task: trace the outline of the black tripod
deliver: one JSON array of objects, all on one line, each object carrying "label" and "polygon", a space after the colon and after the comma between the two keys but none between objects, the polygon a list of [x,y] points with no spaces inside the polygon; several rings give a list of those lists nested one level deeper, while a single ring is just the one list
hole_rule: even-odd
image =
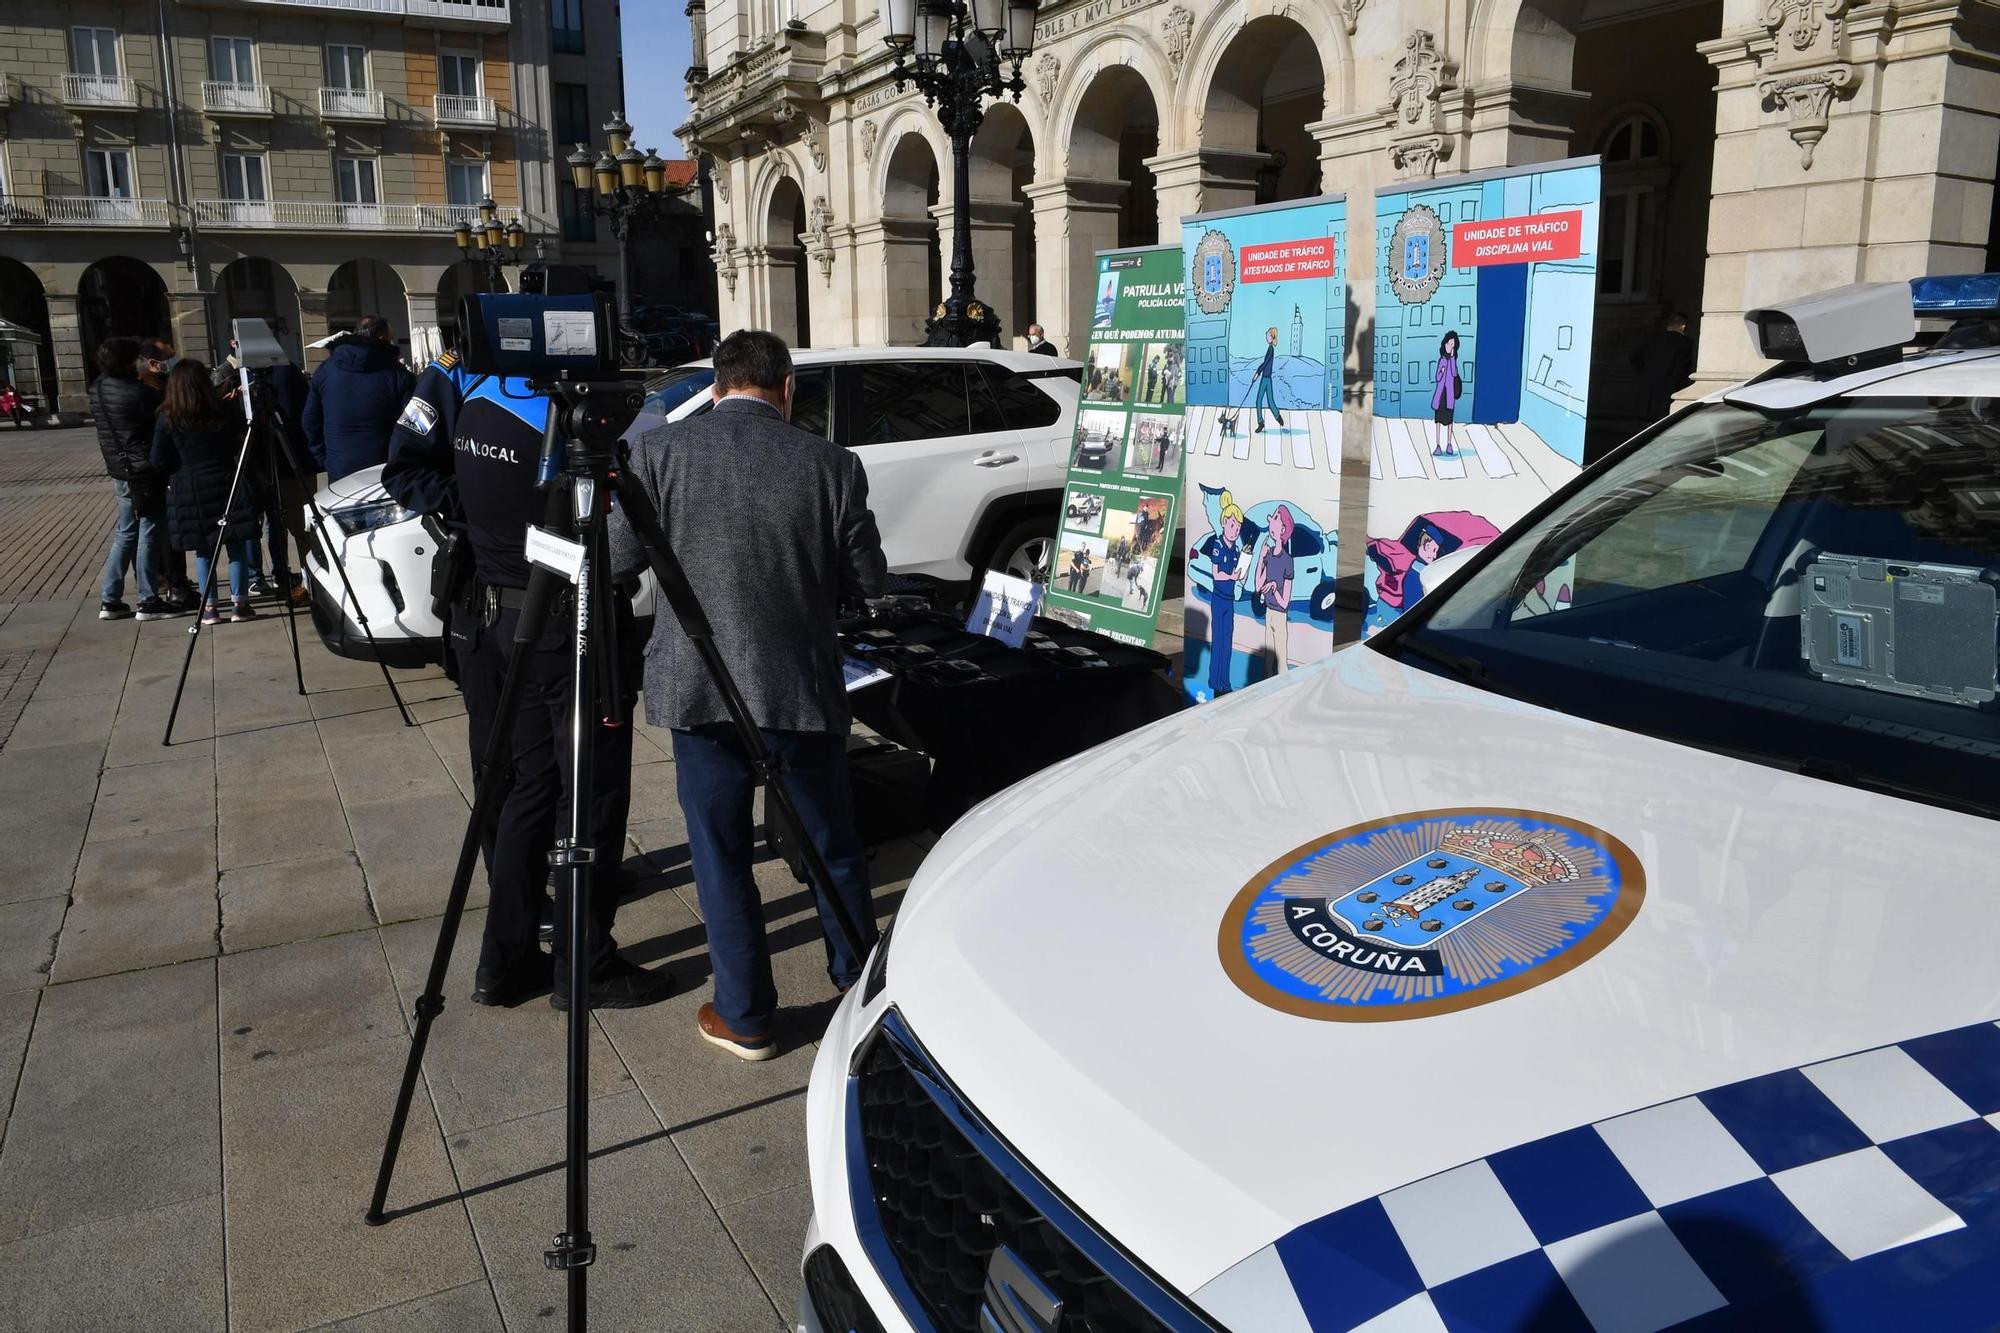
[{"label": "black tripod", "polygon": [[[590,871],[599,850],[592,845],[591,783],[595,720],[617,712],[609,615],[599,609],[597,591],[605,582],[609,540],[604,523],[613,492],[639,539],[662,595],[704,663],[767,795],[768,818],[782,819],[792,829],[805,829],[779,768],[714,642],[713,631],[659,523],[656,509],[613,452],[641,402],[636,380],[578,381],[566,379],[530,386],[551,400],[540,475],[567,490],[573,568],[557,572],[536,556],[475,788],[474,798],[423,991],[413,1006],[414,1032],[366,1220],[372,1226],[387,1222],[386,1200],[433,1022],[444,1008],[442,989],[487,823],[498,810],[512,781],[510,766],[512,736],[532,646],[542,634],[564,581],[573,578],[575,624],[570,716],[571,787],[568,831],[550,854],[551,864],[567,874],[569,938],[564,1228],[544,1255],[546,1267],[567,1273],[568,1329],[580,1333],[587,1328],[586,1269],[597,1257],[588,1222],[588,948]],[[853,957],[864,957],[864,934],[835,892],[830,870],[810,836],[798,839],[810,886],[822,895]]]},{"label": "black tripod", "polygon": [[[272,401],[269,387],[252,381],[248,366],[239,369],[239,393],[244,406],[246,428],[205,578],[198,594],[194,623],[190,626],[188,643],[161,744],[169,747],[205,611],[212,597],[227,544],[226,533],[230,513],[244,481],[253,443],[262,437],[265,475],[281,493],[286,478],[298,483],[306,494],[316,527],[325,533],[330,527],[326,513],[318,504],[314,486],[316,473],[305,469],[293,452],[282,413]],[[416,725],[379,651],[367,617],[348,577],[340,552],[328,540],[325,552],[341,580],[346,595],[406,727]],[[291,590],[287,587],[278,590],[284,606],[298,695],[306,696]],[[286,530],[296,546],[302,573],[306,554],[304,541]]]}]

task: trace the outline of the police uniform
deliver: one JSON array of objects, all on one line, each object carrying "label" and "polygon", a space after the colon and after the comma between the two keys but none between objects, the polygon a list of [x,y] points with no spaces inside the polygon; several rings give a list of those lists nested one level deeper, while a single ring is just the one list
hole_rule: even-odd
[{"label": "police uniform", "polygon": [[[536,472],[549,405],[521,379],[471,375],[448,353],[423,372],[394,429],[381,482],[401,506],[441,515],[463,534],[473,553],[473,585],[454,594],[448,630],[467,712],[469,750],[477,772],[496,713],[530,571],[523,547],[528,525],[545,523],[550,497],[536,488]],[[503,973],[536,971],[538,917],[549,875],[548,853],[567,826],[570,752],[568,724],[573,666],[571,602],[563,597],[531,652],[511,749],[515,781],[498,813],[481,832],[491,892],[479,965],[481,991]],[[593,976],[601,976],[614,955],[611,934],[630,794],[631,724],[638,672],[621,672],[617,727],[600,727],[594,743],[593,820],[599,867],[593,880],[589,945]],[[558,901],[553,970],[558,987],[567,973],[567,903]],[[615,593],[608,606],[621,621],[620,645],[637,643],[627,598]]]}]

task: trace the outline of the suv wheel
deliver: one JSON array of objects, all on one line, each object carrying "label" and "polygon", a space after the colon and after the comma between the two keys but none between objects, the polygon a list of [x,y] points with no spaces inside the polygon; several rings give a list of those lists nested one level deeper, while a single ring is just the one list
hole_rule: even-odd
[{"label": "suv wheel", "polygon": [[1052,516],[1020,521],[1009,528],[989,551],[983,567],[1045,584],[1049,581],[1055,552]]}]

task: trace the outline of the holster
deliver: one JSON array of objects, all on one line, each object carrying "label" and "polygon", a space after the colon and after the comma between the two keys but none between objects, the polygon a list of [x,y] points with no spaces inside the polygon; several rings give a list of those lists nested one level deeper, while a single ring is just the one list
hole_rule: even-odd
[{"label": "holster", "polygon": [[442,621],[448,621],[453,607],[474,609],[479,589],[474,574],[473,550],[465,534],[427,516],[424,523],[437,546],[431,569],[431,586],[432,612]]}]

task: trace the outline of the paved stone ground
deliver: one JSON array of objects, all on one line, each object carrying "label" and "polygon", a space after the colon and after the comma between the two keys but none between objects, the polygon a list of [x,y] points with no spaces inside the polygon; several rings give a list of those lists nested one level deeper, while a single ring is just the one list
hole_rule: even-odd
[{"label": "paved stone ground", "polygon": [[[563,1288],[539,1257],[561,1220],[562,1020],[541,1002],[498,1013],[465,1002],[481,913],[467,916],[391,1199],[397,1220],[374,1230],[360,1223],[464,817],[469,781],[461,706],[435,673],[400,674],[422,727],[403,728],[375,671],[304,644],[307,695],[296,693],[282,619],[202,632],[172,747],[160,743],[189,622],[98,622],[92,576],[110,521],[109,483],[94,482],[98,519],[31,538],[28,511],[3,507],[46,477],[87,478],[95,458],[88,433],[51,431],[0,444],[0,548],[40,550],[43,579],[0,608],[0,814],[0,1329],[479,1330],[560,1328]],[[833,997],[807,896],[777,864],[759,867],[784,1003],[781,1059],[742,1066],[699,1042],[692,1022],[709,970],[663,738],[641,734],[627,866],[636,878],[617,931],[633,957],[673,968],[680,991],[653,1009],[595,1015],[593,1219],[602,1257],[592,1272],[593,1314],[602,1329],[777,1330],[795,1308],[797,1252],[808,1213],[802,1091]],[[924,848],[903,840],[877,853],[878,901],[886,917]]]}]

